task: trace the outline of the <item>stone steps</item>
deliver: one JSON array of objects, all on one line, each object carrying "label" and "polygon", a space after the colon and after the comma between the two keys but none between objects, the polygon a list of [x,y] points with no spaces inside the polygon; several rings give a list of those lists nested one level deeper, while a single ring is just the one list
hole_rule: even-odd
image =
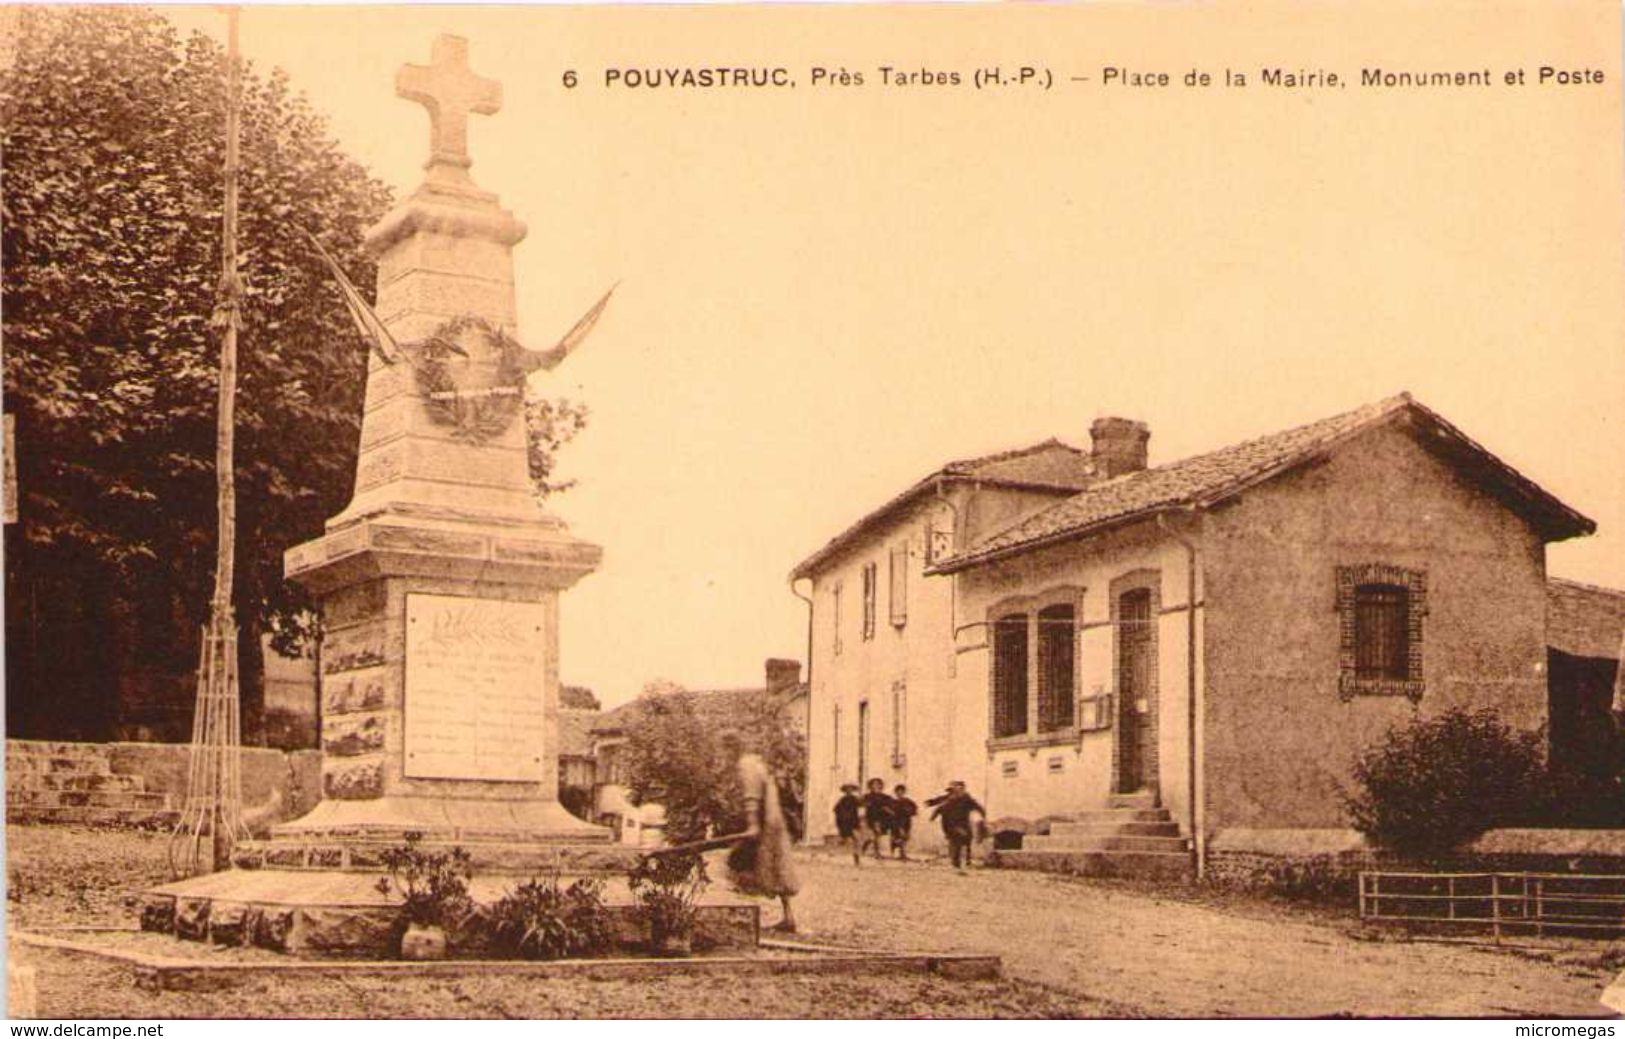
[{"label": "stone steps", "polygon": [[1178,824],[1165,816],[1161,821],[1129,820],[1117,822],[1081,823],[1052,823],[1049,835],[1057,837],[1096,837],[1126,835],[1151,837],[1166,836],[1178,836],[1180,832]]},{"label": "stone steps", "polygon": [[1077,825],[1119,824],[1125,822],[1162,822],[1168,819],[1169,815],[1165,809],[1155,808],[1148,809],[1125,808],[1121,809],[1096,809],[1079,811],[1056,817],[1051,822],[1052,833],[1056,826]]},{"label": "stone steps", "polygon": [[1189,852],[1189,843],[1186,838],[1177,836],[1133,836],[1113,835],[1091,836],[1072,835],[1068,836],[1036,836],[1025,838],[1021,850],[1048,851],[1122,851],[1155,852],[1184,854]]},{"label": "stone steps", "polygon": [[111,748],[102,744],[10,740],[6,749],[6,818],[9,823],[30,824],[38,823],[140,828],[169,828],[180,817],[165,793],[147,791],[145,777],[135,774],[114,774],[111,764]]},{"label": "stone steps", "polygon": [[41,807],[13,806],[8,802],[6,817],[10,824],[55,824],[128,829],[170,829],[179,821],[179,810],[166,808],[152,809],[75,807]]},{"label": "stone steps", "polygon": [[1024,850],[1000,851],[991,854],[990,861],[1000,868],[1097,877],[1127,877],[1165,879],[1187,879],[1193,875],[1191,856],[1186,853],[1135,851],[1056,851]]},{"label": "stone steps", "polygon": [[6,787],[9,796],[15,796],[16,792],[35,791],[111,791],[144,792],[145,781],[143,776],[105,773],[54,772],[26,773],[8,772]]},{"label": "stone steps", "polygon": [[25,789],[7,792],[8,808],[12,806],[33,808],[78,807],[124,809],[152,809],[169,807],[167,794],[121,790],[29,790]]},{"label": "stone steps", "polygon": [[1166,879],[1189,877],[1192,872],[1189,841],[1165,808],[1156,806],[1154,794],[1142,793],[1110,795],[1107,807],[1082,810],[1051,820],[1048,834],[1029,835],[1023,839],[1021,849],[995,852],[992,861],[1000,867],[1090,876],[1147,876]]},{"label": "stone steps", "polygon": [[94,757],[87,756],[30,754],[20,755],[8,752],[6,763],[9,782],[10,776],[51,775],[111,775],[110,758],[106,756]]}]

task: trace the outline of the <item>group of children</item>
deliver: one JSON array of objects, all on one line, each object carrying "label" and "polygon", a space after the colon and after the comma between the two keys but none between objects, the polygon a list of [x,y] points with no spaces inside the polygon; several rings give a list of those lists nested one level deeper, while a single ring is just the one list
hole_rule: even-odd
[{"label": "group of children", "polygon": [[[868,790],[860,797],[858,784],[848,783],[842,786],[842,796],[834,807],[835,823],[842,845],[850,845],[855,865],[861,865],[863,853],[871,849],[875,858],[882,858],[881,841],[889,838],[891,851],[899,860],[908,861],[907,848],[918,806],[908,795],[906,787],[900,783],[888,796],[883,779],[873,778],[868,781]],[[954,867],[962,872],[970,861],[970,848],[974,834],[971,815],[986,817],[982,806],[968,794],[964,783],[957,780],[949,784],[945,793],[927,800],[926,805],[934,808],[931,818],[940,819]]]}]

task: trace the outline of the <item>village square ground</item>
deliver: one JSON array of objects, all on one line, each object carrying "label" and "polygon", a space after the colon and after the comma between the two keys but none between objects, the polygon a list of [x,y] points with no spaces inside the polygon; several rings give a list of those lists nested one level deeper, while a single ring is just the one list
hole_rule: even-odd
[{"label": "village square ground", "polygon": [[[39,970],[39,1014],[44,1017],[238,1017],[249,1011],[263,1017],[968,1017],[1480,1016],[1521,1018],[1601,1015],[1597,997],[1625,960],[1625,948],[1610,942],[1584,941],[1501,948],[1416,941],[1363,928],[1352,909],[1322,908],[1200,889],[983,870],[960,876],[941,864],[867,863],[860,869],[827,852],[799,853],[805,888],[798,908],[808,940],[883,949],[995,952],[1004,958],[1003,980],[971,983],[930,977],[784,977],[755,986],[731,985],[721,1000],[713,978],[678,977],[652,984],[612,980],[537,983],[511,978],[412,981],[319,977],[209,993],[146,993],[135,988],[124,968],[62,953],[21,952]],[[136,832],[12,825],[7,830],[10,928],[134,923],[134,891],[165,876],[163,836]]]}]

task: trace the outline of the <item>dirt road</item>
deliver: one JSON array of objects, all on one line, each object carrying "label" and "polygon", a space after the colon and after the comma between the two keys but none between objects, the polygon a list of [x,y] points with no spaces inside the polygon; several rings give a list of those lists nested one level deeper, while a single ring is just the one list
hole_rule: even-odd
[{"label": "dirt road", "polygon": [[[232,993],[139,993],[121,968],[61,954],[41,957],[40,1010],[46,1016],[217,1016],[251,1009],[256,1016],[464,1016],[1057,1017],[1375,1016],[1514,1017],[1597,1016],[1603,1012],[1596,999],[1625,957],[1625,946],[1580,941],[1533,955],[1512,950],[1365,938],[1352,914],[1303,909],[1254,899],[1170,894],[1152,888],[997,871],[957,874],[942,864],[869,863],[859,869],[834,855],[800,854],[804,888],[797,910],[808,938],[875,949],[994,952],[1004,957],[1005,980],[967,984],[932,978],[908,979],[835,977],[786,979],[745,999],[720,999],[714,983],[677,977],[656,985],[603,982],[541,987],[493,978],[454,983],[428,980],[364,984],[323,978]],[[129,923],[135,918],[134,892],[165,877],[163,838],[133,833],[83,832],[61,827],[7,827],[11,927]],[[768,906],[763,923],[777,920],[777,906]]]},{"label": "dirt road", "polygon": [[1248,899],[1203,904],[1121,885],[990,870],[960,875],[943,865],[867,864],[859,870],[838,857],[818,855],[802,862],[805,891],[798,911],[805,928],[829,939],[867,946],[995,951],[1003,956],[1009,975],[1161,1017],[1258,1016],[1596,1016],[1606,1012],[1595,1000],[1615,972],[1602,966],[1614,950],[1605,942],[1582,942],[1537,954],[1435,943],[1361,939],[1357,920]]}]

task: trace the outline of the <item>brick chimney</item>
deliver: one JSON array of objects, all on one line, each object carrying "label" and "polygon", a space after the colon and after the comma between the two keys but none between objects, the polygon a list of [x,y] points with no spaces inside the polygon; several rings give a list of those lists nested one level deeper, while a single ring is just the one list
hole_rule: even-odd
[{"label": "brick chimney", "polygon": [[1145,423],[1118,417],[1104,417],[1094,420],[1090,428],[1092,443],[1092,458],[1102,478],[1109,479],[1125,474],[1142,470],[1147,468],[1149,429]]},{"label": "brick chimney", "polygon": [[766,692],[770,695],[783,693],[799,685],[802,665],[800,661],[790,659],[768,658],[765,663]]}]

